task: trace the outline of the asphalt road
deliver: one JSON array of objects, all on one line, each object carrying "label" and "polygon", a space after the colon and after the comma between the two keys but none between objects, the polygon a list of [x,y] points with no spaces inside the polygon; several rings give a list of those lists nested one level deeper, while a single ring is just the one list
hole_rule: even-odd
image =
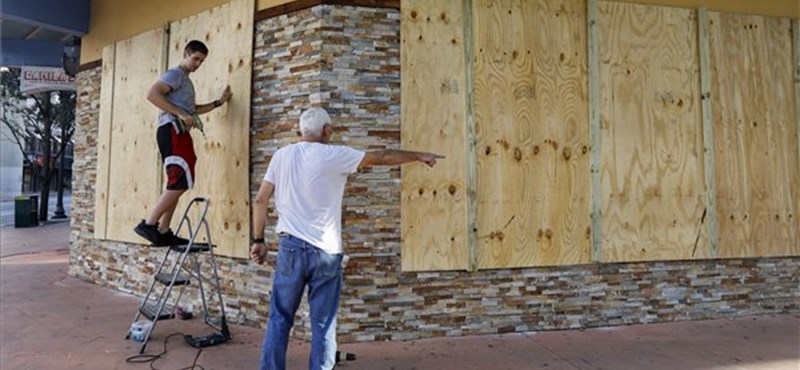
[{"label": "asphalt road", "polygon": [[[0,202],[0,226],[13,225],[15,212],[14,207],[14,199],[5,199]],[[52,221],[52,215],[56,208],[57,198],[57,193],[50,194],[49,203],[49,210],[48,208],[49,215],[48,219]],[[65,193],[63,201],[65,213],[69,217],[70,213],[71,199],[71,194]]]}]

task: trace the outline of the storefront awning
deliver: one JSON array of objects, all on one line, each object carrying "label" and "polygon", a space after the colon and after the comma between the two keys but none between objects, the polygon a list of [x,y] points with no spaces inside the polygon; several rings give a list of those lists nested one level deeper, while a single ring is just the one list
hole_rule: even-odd
[{"label": "storefront awning", "polygon": [[64,67],[65,59],[76,58],[79,54],[79,39],[89,30],[90,0],[4,0],[0,12],[0,33],[2,37],[0,44],[0,65],[12,66]]}]

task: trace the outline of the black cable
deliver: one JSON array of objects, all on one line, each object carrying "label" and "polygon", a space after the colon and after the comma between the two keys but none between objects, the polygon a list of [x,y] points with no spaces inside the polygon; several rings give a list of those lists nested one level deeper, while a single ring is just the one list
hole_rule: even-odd
[{"label": "black cable", "polygon": [[[170,338],[176,336],[184,336],[183,333],[176,332],[169,335],[163,340],[163,351],[155,355],[147,354],[142,354],[131,356],[126,359],[126,363],[150,363],[150,370],[161,370],[155,367],[155,363],[163,357],[167,352],[167,344]],[[184,367],[176,370],[206,370],[202,365],[197,365],[197,362],[203,349],[198,349],[197,353],[191,366]]]}]

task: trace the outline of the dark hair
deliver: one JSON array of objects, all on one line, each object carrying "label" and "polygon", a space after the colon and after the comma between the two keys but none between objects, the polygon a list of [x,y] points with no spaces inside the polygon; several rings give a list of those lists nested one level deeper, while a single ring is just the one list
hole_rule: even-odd
[{"label": "dark hair", "polygon": [[192,54],[196,52],[199,52],[205,55],[208,55],[209,51],[207,47],[203,42],[196,40],[192,40],[185,45],[184,52],[186,54]]}]

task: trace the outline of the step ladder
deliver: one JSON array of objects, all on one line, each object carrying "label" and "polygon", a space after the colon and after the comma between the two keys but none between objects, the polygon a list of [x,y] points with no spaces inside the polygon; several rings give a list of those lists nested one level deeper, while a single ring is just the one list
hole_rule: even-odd
[{"label": "step ladder", "polygon": [[[190,201],[185,210],[176,232],[178,235],[185,225],[189,232],[189,244],[168,246],[160,264],[154,273],[152,282],[134,317],[131,327],[143,318],[150,322],[150,328],[144,333],[140,354],[144,353],[148,341],[155,328],[158,321],[174,318],[176,309],[187,287],[196,282],[202,303],[204,322],[216,331],[212,334],[201,337],[186,336],[185,339],[191,346],[202,347],[222,343],[231,338],[225,315],[216,263],[209,224],[206,218],[211,200],[201,197],[196,197]],[[200,257],[206,257],[212,275],[211,278],[204,276]],[[216,302],[219,306],[218,317],[209,312],[209,305]],[[189,214],[192,210],[201,212],[197,223],[193,224]],[[177,297],[173,300],[171,296],[175,287],[180,287]],[[205,242],[199,242],[199,234],[205,231]],[[206,284],[213,291],[206,292]],[[131,338],[131,330],[125,338]]]}]

